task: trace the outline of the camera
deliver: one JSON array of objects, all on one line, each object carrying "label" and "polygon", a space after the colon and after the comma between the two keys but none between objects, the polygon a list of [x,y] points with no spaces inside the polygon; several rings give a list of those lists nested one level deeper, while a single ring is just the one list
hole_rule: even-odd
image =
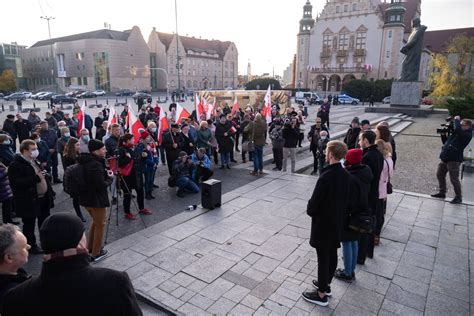
[{"label": "camera", "polygon": [[439,134],[447,134],[449,135],[453,133],[454,131],[454,121],[452,117],[447,117],[446,119],[446,123],[441,125],[442,128],[439,128],[435,131]]},{"label": "camera", "polygon": [[286,118],[283,122],[283,126],[286,127],[290,127],[291,125],[291,120],[288,118]]}]

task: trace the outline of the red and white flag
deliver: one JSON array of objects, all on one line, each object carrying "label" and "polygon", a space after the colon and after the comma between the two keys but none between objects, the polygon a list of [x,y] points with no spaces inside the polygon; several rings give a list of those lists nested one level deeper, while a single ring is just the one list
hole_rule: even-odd
[{"label": "red and white flag", "polygon": [[268,124],[271,123],[272,119],[272,115],[271,112],[272,108],[271,101],[271,88],[269,84],[264,100],[264,104],[263,108],[262,115],[265,119]]},{"label": "red and white flag", "polygon": [[237,97],[236,95],[234,102],[234,104],[231,110],[231,113],[233,117],[236,113],[237,113],[239,109],[239,105],[237,101]]},{"label": "red and white flag", "polygon": [[214,98],[214,102],[213,103],[208,105],[208,108],[206,112],[206,118],[207,120],[211,119],[211,117],[216,115],[216,98]]},{"label": "red and white flag", "polygon": [[79,135],[81,130],[84,129],[85,129],[85,103],[83,103],[77,116],[78,122],[78,126],[77,135]]},{"label": "red and white flag", "polygon": [[190,115],[190,113],[185,109],[178,103],[177,102],[176,113],[176,123],[181,124],[181,120],[184,119],[188,118]]},{"label": "red and white flag", "polygon": [[169,125],[168,120],[165,113],[164,109],[160,107],[160,114],[158,122],[158,132],[157,136],[158,140],[158,144],[161,145],[162,141],[163,134],[166,129],[169,129]]},{"label": "red and white flag", "polygon": [[112,104],[109,109],[109,114],[107,124],[107,128],[111,125],[116,123],[118,122],[117,117],[117,113],[114,105]]},{"label": "red and white flag", "polygon": [[145,128],[141,122],[133,111],[131,107],[128,110],[127,120],[129,125],[129,131],[134,137],[134,144],[138,143],[140,136],[141,131],[145,130]]},{"label": "red and white flag", "polygon": [[201,100],[199,100],[199,97],[197,93],[196,95],[195,103],[196,107],[196,117],[198,122],[202,121],[201,120],[201,116],[204,114],[205,114],[203,103],[204,98]]}]

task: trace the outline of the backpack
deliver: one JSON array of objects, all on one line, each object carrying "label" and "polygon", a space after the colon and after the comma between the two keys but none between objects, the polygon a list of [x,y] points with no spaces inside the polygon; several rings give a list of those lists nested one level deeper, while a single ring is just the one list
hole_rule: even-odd
[{"label": "backpack", "polygon": [[369,234],[373,232],[375,224],[374,217],[370,215],[364,213],[360,213],[358,214],[353,215],[355,216],[351,216],[349,223],[349,228],[355,232]]},{"label": "backpack", "polygon": [[86,187],[85,172],[84,167],[76,163],[70,166],[68,166],[64,172],[63,183],[63,190],[73,198],[77,198],[80,194]]}]

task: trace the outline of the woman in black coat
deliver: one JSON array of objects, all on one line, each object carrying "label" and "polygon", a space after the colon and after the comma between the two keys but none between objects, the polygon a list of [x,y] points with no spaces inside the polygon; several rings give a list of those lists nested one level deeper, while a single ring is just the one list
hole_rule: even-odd
[{"label": "woman in black coat", "polygon": [[216,125],[215,136],[218,143],[220,156],[221,156],[221,169],[227,168],[230,169],[229,162],[230,164],[230,154],[233,150],[234,141],[232,135],[231,129],[233,128],[231,122],[227,121],[225,114],[220,114],[219,121]]},{"label": "woman in black coat", "polygon": [[[120,137],[118,151],[118,162],[119,170],[122,172],[120,176],[120,184],[124,194],[123,204],[124,206],[125,218],[131,220],[135,219],[135,216],[131,213],[130,208],[132,196],[132,190],[134,189],[137,194],[137,201],[139,209],[139,214],[148,215],[152,213],[144,206],[144,190],[142,160],[146,159],[146,155],[144,158],[140,153],[134,151],[134,136],[128,133]],[[131,163],[132,165],[130,175],[124,175],[123,173]]]},{"label": "woman in black coat", "polygon": [[[63,154],[63,168],[65,171],[68,167],[77,163],[77,157],[79,156],[80,148],[80,144],[77,138],[70,138],[67,142],[64,149]],[[76,214],[81,220],[82,222],[86,222],[86,221],[81,212],[79,200],[79,196],[72,196],[73,206],[75,210]]]}]

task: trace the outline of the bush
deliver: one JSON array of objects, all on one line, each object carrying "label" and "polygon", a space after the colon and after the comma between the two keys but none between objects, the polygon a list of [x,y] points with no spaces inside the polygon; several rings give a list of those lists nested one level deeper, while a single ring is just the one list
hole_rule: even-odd
[{"label": "bush", "polygon": [[391,90],[392,80],[377,80],[373,81],[363,80],[353,80],[344,84],[342,88],[344,92],[351,96],[357,98],[361,100],[368,100],[371,95],[373,95],[376,102],[381,102],[383,98],[391,95]]},{"label": "bush", "polygon": [[246,84],[246,90],[267,90],[269,85],[272,85],[271,89],[274,90],[281,90],[281,86],[279,81],[273,78],[258,78],[260,79],[255,79],[251,81]]},{"label": "bush", "polygon": [[449,99],[447,100],[447,104],[446,106],[448,110],[450,115],[453,116],[459,115],[462,118],[469,118],[473,119],[474,117],[474,95],[469,95],[464,98]]}]

